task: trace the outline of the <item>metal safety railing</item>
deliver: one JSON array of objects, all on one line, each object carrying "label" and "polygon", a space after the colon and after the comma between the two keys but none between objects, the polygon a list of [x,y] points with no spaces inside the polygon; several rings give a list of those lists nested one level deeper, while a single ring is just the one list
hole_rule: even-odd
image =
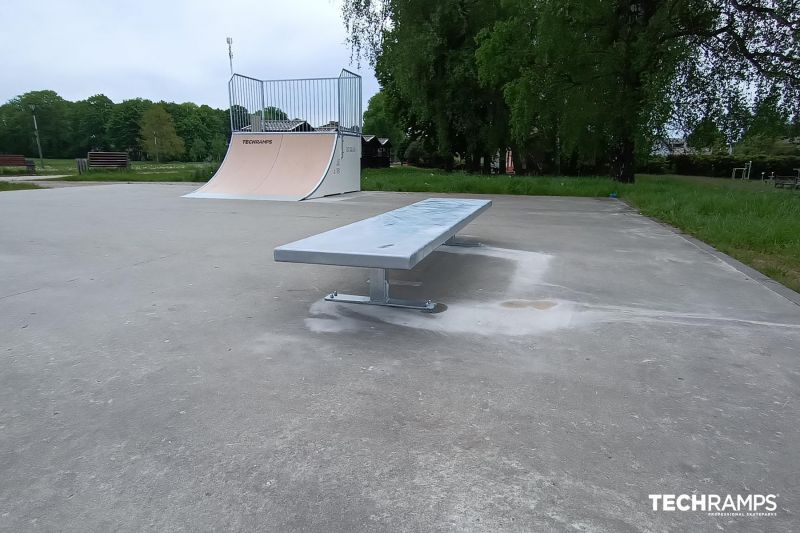
[{"label": "metal safety railing", "polygon": [[360,75],[343,69],[339,77],[286,80],[261,80],[237,74],[232,76],[229,82],[230,116],[232,132],[297,132],[334,131],[347,134],[360,135],[362,131],[362,88]]}]

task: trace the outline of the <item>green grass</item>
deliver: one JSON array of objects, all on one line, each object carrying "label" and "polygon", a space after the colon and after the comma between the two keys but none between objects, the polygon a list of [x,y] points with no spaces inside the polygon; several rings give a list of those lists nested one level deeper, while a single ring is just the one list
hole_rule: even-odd
[{"label": "green grass", "polygon": [[12,182],[0,181],[0,192],[8,191],[21,190],[38,189],[42,187],[32,183],[20,182]]},{"label": "green grass", "polygon": [[449,173],[439,170],[410,167],[394,167],[378,169],[365,169],[362,176],[362,189],[369,190],[411,192],[440,192],[490,194],[584,196],[591,197],[606,196],[618,190],[618,184],[607,178],[591,177],[581,178],[567,177],[487,176],[455,172]]},{"label": "green grass", "polygon": [[768,183],[735,181],[726,179],[683,176],[665,176],[639,175],[635,184],[621,184],[607,178],[595,177],[537,177],[481,176],[407,167],[384,169],[366,169],[362,181],[362,189],[367,190],[539,195],[606,197],[614,193],[644,214],[668,223],[734,257],[791,288],[800,292],[800,191],[776,189]]},{"label": "green grass", "polygon": [[147,172],[145,173],[133,171],[91,171],[81,175],[76,174],[57,179],[60,181],[103,181],[138,182],[203,182],[208,181],[209,177],[204,175],[200,177],[191,171],[187,172],[179,171]]},{"label": "green grass", "polygon": [[[175,162],[159,163],[147,161],[143,162],[135,161],[131,163],[131,172],[140,173],[153,173],[157,177],[148,181],[172,181],[167,179],[158,179],[157,175],[173,173],[190,176],[194,170],[206,168],[208,163],[184,162]],[[35,162],[37,175],[65,175],[70,176],[77,175],[77,165],[74,159],[44,159],[44,167],[42,167],[38,158],[30,158]],[[14,167],[0,167],[0,175],[14,175],[29,174],[24,168]],[[129,181],[147,181],[139,178],[135,178]],[[176,181],[196,181],[187,179],[177,179]],[[120,181],[119,177],[110,180]]]},{"label": "green grass", "polygon": [[0,176],[9,176],[26,175],[30,173],[23,167],[0,167]]},{"label": "green grass", "polygon": [[800,193],[791,190],[777,189],[767,184],[739,182],[724,179],[704,178],[692,180],[685,177],[663,176],[640,176],[638,184],[626,187],[620,196],[644,214],[666,222],[732,256],[800,293]]},{"label": "green grass", "polygon": [[94,170],[80,175],[76,173],[75,169],[70,169],[69,175],[58,179],[66,181],[113,181],[136,182],[205,182],[212,176],[216,169],[216,165],[204,163],[171,163],[133,162],[130,170],[114,170],[106,171]]}]

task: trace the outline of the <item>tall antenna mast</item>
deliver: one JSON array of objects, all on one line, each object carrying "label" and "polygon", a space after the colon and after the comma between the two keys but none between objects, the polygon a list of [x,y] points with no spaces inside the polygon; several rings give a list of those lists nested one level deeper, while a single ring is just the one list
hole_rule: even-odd
[{"label": "tall antenna mast", "polygon": [[231,76],[233,76],[234,71],[233,70],[233,66],[232,59],[233,61],[232,43],[233,41],[231,37],[227,37],[227,41],[229,53],[229,57],[230,69]]}]

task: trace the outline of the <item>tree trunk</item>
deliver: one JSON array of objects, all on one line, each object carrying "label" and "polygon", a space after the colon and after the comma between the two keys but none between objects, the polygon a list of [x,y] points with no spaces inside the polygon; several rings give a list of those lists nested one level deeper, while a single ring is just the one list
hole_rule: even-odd
[{"label": "tree trunk", "polygon": [[635,183],[635,145],[631,132],[625,132],[618,147],[616,171],[614,178],[617,181],[624,183]]},{"label": "tree trunk", "polygon": [[473,173],[477,173],[480,167],[480,162],[479,158],[474,154],[467,154],[465,158],[465,167],[468,172]]},{"label": "tree trunk", "polygon": [[561,167],[561,143],[559,134],[557,132],[555,140],[555,172],[556,176],[561,176],[562,172]]},{"label": "tree trunk", "polygon": [[618,37],[622,43],[621,88],[618,122],[616,129],[617,149],[614,179],[622,183],[635,183],[635,140],[637,128],[640,119],[639,112],[642,100],[641,90],[642,88],[641,67],[637,67],[634,58],[634,45],[636,38],[647,25],[653,12],[644,0],[629,0],[618,3],[618,7],[622,10],[619,14],[623,24],[621,28],[622,32]]}]

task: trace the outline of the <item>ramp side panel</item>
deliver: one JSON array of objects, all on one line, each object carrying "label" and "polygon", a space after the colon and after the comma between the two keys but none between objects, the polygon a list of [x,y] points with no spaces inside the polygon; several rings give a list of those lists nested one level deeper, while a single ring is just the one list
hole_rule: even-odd
[{"label": "ramp side panel", "polygon": [[270,196],[293,197],[299,200],[307,197],[317,186],[324,176],[329,166],[336,143],[337,134],[311,134],[298,133],[283,135],[280,153],[268,177],[261,186],[251,193],[256,196]]},{"label": "ramp side panel", "polygon": [[282,135],[256,134],[244,134],[234,133],[226,156],[217,172],[207,184],[188,196],[203,197],[215,197],[207,195],[225,195],[239,197],[244,197],[254,194],[268,178],[279,156],[282,142]]},{"label": "ramp side panel", "polygon": [[323,178],[315,189],[306,198],[318,198],[331,195],[357,191],[360,191],[361,149],[361,137],[353,135],[339,135],[337,139],[334,153],[328,169]]}]

